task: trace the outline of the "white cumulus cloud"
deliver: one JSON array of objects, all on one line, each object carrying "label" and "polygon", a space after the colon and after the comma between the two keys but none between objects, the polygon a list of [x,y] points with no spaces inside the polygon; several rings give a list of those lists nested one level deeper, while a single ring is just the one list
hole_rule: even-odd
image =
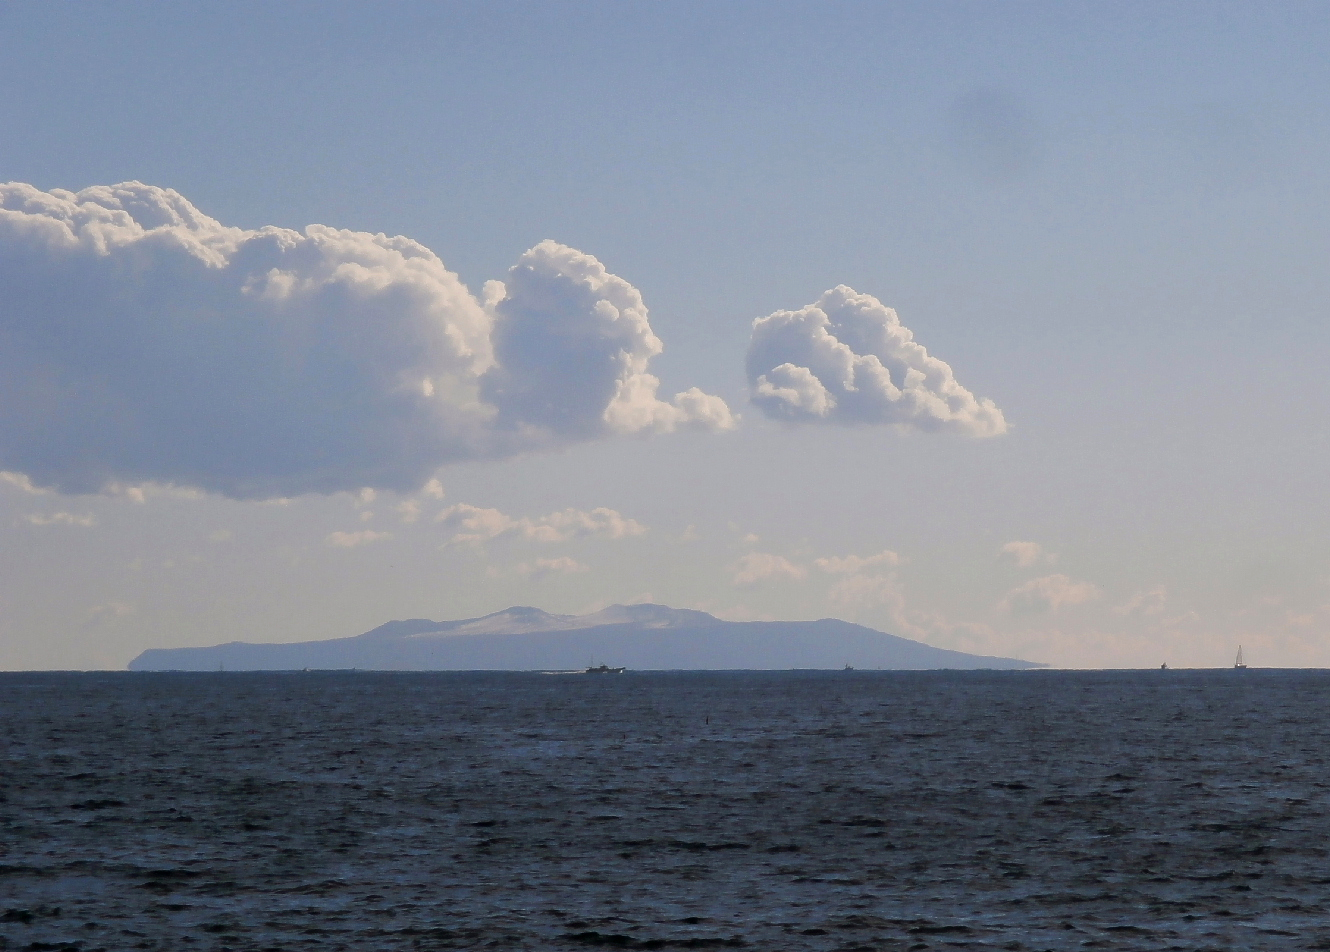
[{"label": "white cumulus cloud", "polygon": [[755,321],[746,362],[752,402],[768,416],[785,421],[892,424],[928,431],[943,431],[975,436],[995,436],[1007,431],[1002,411],[989,399],[980,400],[957,382],[949,365],[928,353],[894,312],[875,298],[842,285],[827,291],[818,301],[797,311],[778,311]]},{"label": "white cumulus cloud", "polygon": [[475,507],[467,504],[455,504],[439,513],[435,520],[453,533],[448,542],[480,544],[503,536],[514,536],[545,543],[562,542],[577,538],[594,537],[617,539],[644,534],[647,530],[645,526],[611,509],[600,507],[587,511],[570,508],[537,518],[511,516],[496,509]]},{"label": "white cumulus cloud", "polygon": [[361,489],[416,490],[445,462],[505,455],[612,435],[658,432],[689,426],[723,430],[734,423],[724,402],[694,389],[662,401],[647,364],[661,349],[637,290],[589,256],[549,241],[525,254],[504,283],[490,282],[481,302],[429,249],[409,239],[326,227],[240,229],[207,217],[176,191],[130,182],[73,192],[15,183],[0,186],[0,470],[22,474],[33,485],[77,494],[148,483],[196,487],[244,499]]},{"label": "white cumulus cloud", "polygon": [[999,604],[999,609],[1014,614],[1035,614],[1056,611],[1062,607],[1085,603],[1099,598],[1102,594],[1098,586],[1088,582],[1074,580],[1063,574],[1054,574],[1033,579],[1007,593]]},{"label": "white cumulus cloud", "polygon": [[646,371],[649,361],[664,349],[650,327],[642,297],[635,287],[607,270],[596,258],[552,241],[543,241],[526,253],[510,271],[505,285],[490,281],[484,293],[494,319],[495,368],[484,377],[482,392],[498,410],[497,426],[524,432],[524,439],[555,441],[644,432],[667,432],[682,426],[727,430],[735,424],[724,401],[694,388],[666,402],[657,398],[658,380]]}]

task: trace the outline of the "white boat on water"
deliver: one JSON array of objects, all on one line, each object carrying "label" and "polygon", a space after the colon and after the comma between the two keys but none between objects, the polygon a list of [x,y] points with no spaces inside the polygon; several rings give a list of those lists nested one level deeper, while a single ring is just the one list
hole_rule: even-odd
[{"label": "white boat on water", "polygon": [[1234,666],[1235,669],[1246,669],[1248,665],[1244,662],[1241,645],[1239,645]]}]

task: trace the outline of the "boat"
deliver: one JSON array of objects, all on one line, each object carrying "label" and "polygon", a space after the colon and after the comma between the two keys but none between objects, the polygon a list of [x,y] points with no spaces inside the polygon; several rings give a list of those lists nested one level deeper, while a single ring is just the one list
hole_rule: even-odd
[{"label": "boat", "polygon": [[1245,669],[1249,666],[1243,661],[1242,649],[1239,644],[1234,669]]},{"label": "boat", "polygon": [[586,674],[621,674],[625,671],[625,667],[611,667],[605,664],[597,666],[589,667],[583,672]]}]

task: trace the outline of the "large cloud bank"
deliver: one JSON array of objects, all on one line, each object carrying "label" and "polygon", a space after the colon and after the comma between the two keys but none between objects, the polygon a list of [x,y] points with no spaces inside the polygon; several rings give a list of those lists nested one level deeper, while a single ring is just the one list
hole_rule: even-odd
[{"label": "large cloud bank", "polygon": [[664,402],[646,367],[661,350],[638,291],[583,253],[546,240],[525,254],[503,282],[489,282],[481,301],[427,248],[409,239],[311,225],[303,230],[230,228],[203,214],[177,192],[132,182],[71,192],[15,183],[0,185],[0,467],[65,492],[94,492],[114,483],[173,482],[245,499],[373,487],[415,489],[447,461],[495,457],[607,436],[734,425],[724,401],[693,389]]},{"label": "large cloud bank", "polygon": [[746,363],[752,402],[768,416],[785,421],[892,424],[928,431],[943,431],[975,436],[994,436],[1006,432],[1007,425],[1000,409],[989,399],[980,400],[957,382],[949,365],[930,354],[901,323],[895,311],[874,298],[842,285],[828,291],[815,303],[796,311],[779,311],[755,321]]}]

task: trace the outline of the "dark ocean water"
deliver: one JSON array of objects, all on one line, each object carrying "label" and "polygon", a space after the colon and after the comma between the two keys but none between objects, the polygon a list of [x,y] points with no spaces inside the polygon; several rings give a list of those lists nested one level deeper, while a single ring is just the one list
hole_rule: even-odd
[{"label": "dark ocean water", "polygon": [[667,673],[602,676],[425,673],[151,674],[0,674],[0,949],[677,949],[1330,949],[1330,672],[1187,672]]}]

